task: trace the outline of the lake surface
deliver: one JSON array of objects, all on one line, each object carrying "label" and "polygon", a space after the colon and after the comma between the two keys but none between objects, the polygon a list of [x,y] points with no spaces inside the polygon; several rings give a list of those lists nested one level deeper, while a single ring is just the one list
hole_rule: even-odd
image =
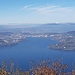
[{"label": "lake surface", "polygon": [[0,64],[4,59],[7,63],[12,60],[13,60],[15,64],[16,65],[17,65],[21,68],[26,68],[28,70],[30,66],[29,63],[30,61],[31,63],[33,59],[34,63],[37,63],[43,60],[47,60],[49,58],[51,61],[56,59],[60,61],[63,60],[65,64],[66,62],[70,67],[71,64],[75,64],[75,51],[68,51],[54,50],[49,49],[48,46],[53,44],[57,42],[53,40],[52,40],[49,38],[27,38],[27,39],[21,42],[20,42],[16,45],[12,46],[8,46],[0,47]]}]

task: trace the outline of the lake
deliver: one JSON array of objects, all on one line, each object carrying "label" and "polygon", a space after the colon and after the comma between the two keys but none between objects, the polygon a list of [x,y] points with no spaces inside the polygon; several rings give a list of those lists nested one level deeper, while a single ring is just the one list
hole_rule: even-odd
[{"label": "lake", "polygon": [[71,66],[71,64],[75,64],[75,51],[68,51],[56,50],[52,50],[48,48],[48,46],[56,43],[56,41],[55,41],[50,38],[28,38],[20,42],[16,45],[10,46],[4,46],[0,47],[0,65],[3,60],[5,60],[8,64],[12,59],[17,67],[17,65],[21,68],[26,68],[28,70],[30,67],[29,63],[32,62],[33,59],[34,63],[39,63],[40,61],[50,59],[51,61],[56,59],[57,60],[62,61],[62,60],[69,65],[70,68]]}]

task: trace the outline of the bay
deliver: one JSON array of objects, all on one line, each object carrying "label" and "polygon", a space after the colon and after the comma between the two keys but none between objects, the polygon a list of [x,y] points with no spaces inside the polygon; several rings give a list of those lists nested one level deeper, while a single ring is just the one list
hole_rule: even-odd
[{"label": "bay", "polygon": [[68,64],[70,68],[72,64],[75,64],[75,51],[70,51],[56,50],[52,50],[48,48],[48,46],[53,44],[58,43],[50,38],[28,38],[26,39],[21,42],[20,41],[17,45],[9,46],[4,46],[0,47],[0,65],[3,60],[7,62],[8,64],[12,59],[17,67],[17,65],[21,68],[25,68],[27,71],[30,67],[30,62],[34,61],[32,62],[36,63],[39,63],[40,61],[50,59],[52,62],[52,60],[56,60],[63,61],[63,62]]}]

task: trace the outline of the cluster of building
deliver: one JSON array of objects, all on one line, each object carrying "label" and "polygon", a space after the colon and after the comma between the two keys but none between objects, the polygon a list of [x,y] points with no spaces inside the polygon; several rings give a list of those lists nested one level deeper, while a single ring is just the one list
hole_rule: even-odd
[{"label": "cluster of building", "polygon": [[25,39],[25,38],[32,37],[42,37],[46,38],[50,36],[47,34],[39,34],[41,33],[37,34],[25,33],[8,33],[10,34],[7,34],[3,35],[5,34],[0,34],[0,45],[12,45],[16,44],[21,41]]}]

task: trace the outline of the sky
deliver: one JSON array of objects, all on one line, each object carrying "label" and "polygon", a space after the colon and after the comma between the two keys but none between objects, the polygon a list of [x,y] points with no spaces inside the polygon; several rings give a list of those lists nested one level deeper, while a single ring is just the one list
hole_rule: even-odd
[{"label": "sky", "polygon": [[41,23],[39,24],[44,23],[60,23],[71,22],[75,22],[75,0],[0,0],[0,24],[16,23]]}]

